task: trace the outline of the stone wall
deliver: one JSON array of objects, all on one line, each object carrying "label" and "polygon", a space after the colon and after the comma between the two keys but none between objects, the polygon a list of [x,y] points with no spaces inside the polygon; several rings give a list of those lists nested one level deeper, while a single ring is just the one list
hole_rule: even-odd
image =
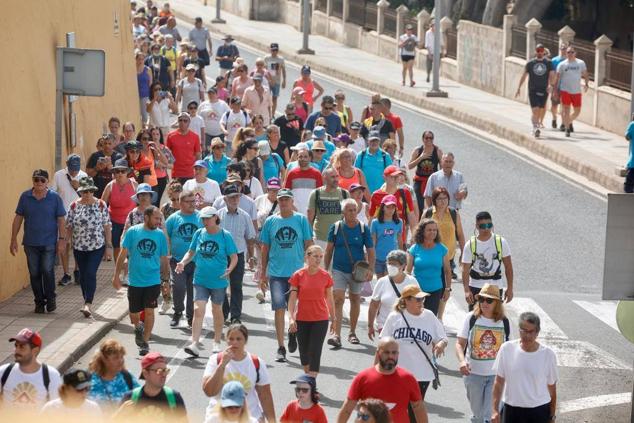
[{"label": "stone wall", "polygon": [[458,81],[467,85],[481,89],[499,95],[503,94],[502,82],[504,59],[502,40],[502,30],[500,29],[467,21],[460,21],[458,33]]}]

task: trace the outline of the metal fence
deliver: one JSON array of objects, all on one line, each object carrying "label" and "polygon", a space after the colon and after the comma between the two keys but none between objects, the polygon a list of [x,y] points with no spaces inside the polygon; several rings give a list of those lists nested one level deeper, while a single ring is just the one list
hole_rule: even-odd
[{"label": "metal fence", "polygon": [[384,34],[393,37],[397,37],[397,14],[395,10],[391,8],[386,8],[384,18]]},{"label": "metal fence", "polygon": [[527,40],[526,28],[519,26],[513,26],[512,29],[511,55],[519,58],[526,59],[526,38]]},{"label": "metal fence", "polygon": [[315,10],[320,11],[324,13],[327,13],[327,0],[313,0],[315,3]]},{"label": "metal fence", "polygon": [[542,44],[549,50],[551,58],[557,56],[559,53],[559,36],[556,32],[547,31],[543,29],[536,33],[536,44]]},{"label": "metal fence", "polygon": [[332,6],[332,12],[331,10],[332,16],[342,19],[343,17],[343,0],[331,0]]},{"label": "metal fence", "polygon": [[349,22],[361,26],[365,26],[365,12],[366,0],[349,0]]},{"label": "metal fence", "polygon": [[455,28],[449,28],[446,33],[447,40],[446,51],[446,55],[448,58],[457,59],[457,32]]},{"label": "metal fence", "polygon": [[632,55],[632,53],[628,51],[614,49],[606,54],[606,75],[605,84],[615,88],[627,91],[631,90]]}]

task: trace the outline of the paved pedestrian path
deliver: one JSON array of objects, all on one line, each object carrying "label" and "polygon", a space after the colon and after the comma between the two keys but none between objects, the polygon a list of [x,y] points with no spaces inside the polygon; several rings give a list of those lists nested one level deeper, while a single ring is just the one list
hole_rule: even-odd
[{"label": "paved pedestrian path", "polygon": [[[230,34],[240,43],[267,52],[270,42],[279,42],[281,54],[288,60],[299,64],[307,63],[315,70],[341,80],[436,113],[454,121],[456,125],[467,125],[512,142],[554,162],[612,191],[622,192],[623,179],[614,172],[626,162],[628,145],[622,134],[616,134],[579,122],[574,124],[575,131],[569,139],[561,132],[547,128],[542,133],[542,137],[536,140],[531,134],[529,105],[497,96],[441,77],[440,88],[450,94],[448,98],[428,98],[424,95],[432,85],[425,83],[423,71],[417,70],[415,76],[418,84],[413,88],[401,86],[401,65],[397,62],[337,43],[325,37],[310,35],[310,47],[317,53],[313,56],[297,55],[297,51],[302,45],[302,34],[289,25],[271,22],[249,20],[221,11],[226,24],[210,24],[211,19],[215,17],[215,6],[204,7],[200,0],[176,0],[169,3],[177,16],[192,22],[195,16],[202,16],[206,25],[216,34]],[[287,100],[290,90],[288,85],[280,97],[280,105]],[[544,121],[550,124],[550,113]]]}]

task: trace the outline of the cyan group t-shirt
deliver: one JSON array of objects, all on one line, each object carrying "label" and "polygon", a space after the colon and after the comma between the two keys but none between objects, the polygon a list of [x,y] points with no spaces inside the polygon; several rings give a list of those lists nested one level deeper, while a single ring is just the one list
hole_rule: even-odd
[{"label": "cyan group t-shirt", "polygon": [[221,278],[222,274],[226,271],[228,263],[228,257],[233,254],[237,254],[237,248],[230,233],[223,229],[214,234],[210,234],[205,228],[200,228],[194,234],[189,249],[195,252],[194,260],[196,265],[193,283],[211,289],[227,288],[228,282],[226,278]]},{"label": "cyan group t-shirt", "polygon": [[304,242],[312,239],[313,234],[307,219],[305,216],[295,212],[291,217],[284,218],[279,215],[273,215],[267,218],[262,229],[260,237],[260,241],[269,247],[268,262],[267,272],[269,276],[280,277],[289,277],[297,270],[303,267],[304,253]]},{"label": "cyan group t-shirt", "polygon": [[626,167],[632,169],[630,168],[634,168],[634,147],[633,149],[634,141],[634,121],[633,121],[631,122],[630,122],[626,130],[626,136],[629,136],[629,148],[628,161]]},{"label": "cyan group t-shirt", "polygon": [[129,282],[130,286],[139,287],[147,287],[160,284],[160,257],[168,255],[168,245],[166,237],[162,230],[158,229],[150,230],[145,229],[143,224],[139,224],[131,227],[126,231],[122,246],[128,250],[128,266]]},{"label": "cyan group t-shirt", "polygon": [[414,264],[413,268],[415,277],[422,291],[430,293],[437,291],[443,288],[443,260],[448,250],[442,243],[436,243],[432,249],[426,249],[420,244],[413,244],[408,251],[414,257]]},{"label": "cyan group t-shirt", "polygon": [[279,178],[281,170],[284,166],[284,161],[277,153],[273,152],[267,159],[263,161],[263,168],[264,180],[265,182],[274,177]]},{"label": "cyan group t-shirt", "polygon": [[376,243],[375,247],[376,253],[376,260],[385,261],[388,253],[394,250],[398,249],[398,238],[401,234],[403,230],[403,222],[401,219],[397,224],[392,220],[381,223],[378,219],[373,219],[371,225],[371,231],[372,235],[376,236]]},{"label": "cyan group t-shirt", "polygon": [[[341,221],[331,224],[328,235],[328,242],[334,243],[333,263],[332,265],[333,269],[348,274],[352,273],[353,265],[350,260],[344,241],[343,233],[344,233],[354,262],[364,259],[364,248],[373,248],[374,246],[370,230],[366,224],[359,222],[355,227],[351,228],[346,224]],[[335,237],[334,231],[337,226],[340,226]],[[361,232],[361,225],[365,226]]]},{"label": "cyan group t-shirt", "polygon": [[178,261],[182,260],[184,256],[187,252],[191,243],[194,233],[203,226],[198,210],[188,215],[184,215],[180,211],[171,215],[166,222],[166,229],[170,242],[171,254],[174,259]]}]

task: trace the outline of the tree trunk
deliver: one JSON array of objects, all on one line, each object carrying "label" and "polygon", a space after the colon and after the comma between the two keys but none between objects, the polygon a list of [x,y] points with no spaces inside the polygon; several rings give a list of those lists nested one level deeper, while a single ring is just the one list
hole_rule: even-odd
[{"label": "tree trunk", "polygon": [[441,8],[442,16],[452,18],[452,13],[454,6],[456,2],[455,0],[439,0],[441,4]]},{"label": "tree trunk", "polygon": [[492,26],[496,27],[500,27],[503,22],[503,17],[506,11],[507,0],[488,0],[485,8],[482,20],[483,24]]}]

